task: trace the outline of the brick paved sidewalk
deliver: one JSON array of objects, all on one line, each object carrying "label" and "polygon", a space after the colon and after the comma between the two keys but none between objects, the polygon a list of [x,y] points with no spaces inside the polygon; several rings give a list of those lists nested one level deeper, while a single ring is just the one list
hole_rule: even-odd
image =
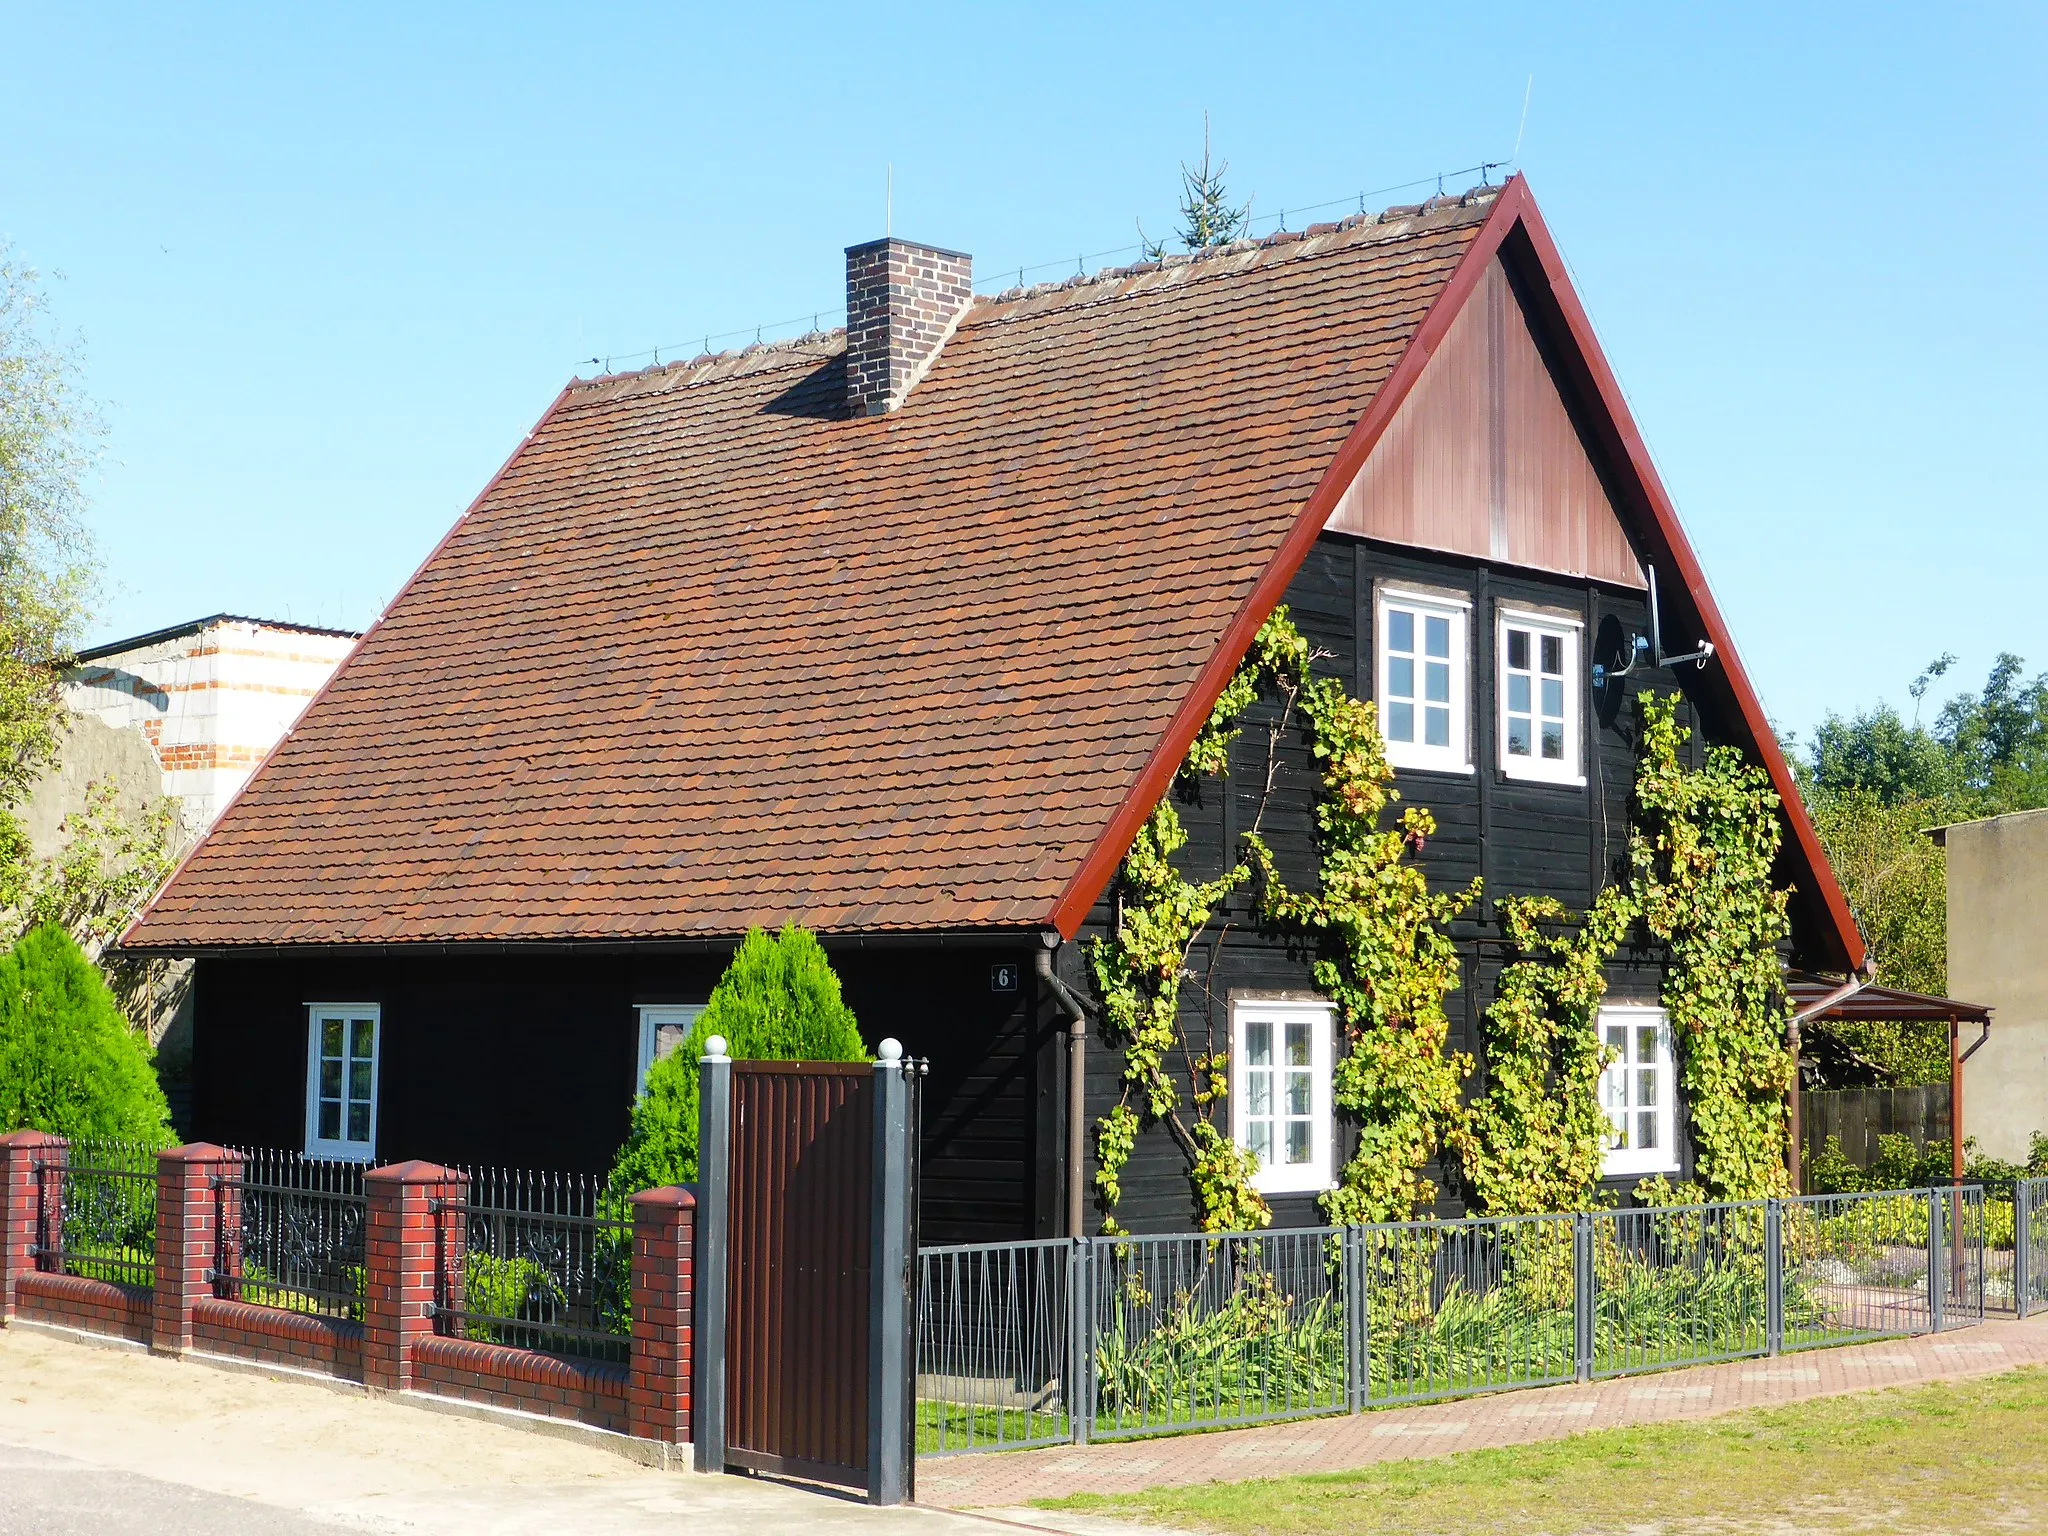
[{"label": "brick paved sidewalk", "polygon": [[1947,1333],[1621,1378],[1247,1429],[1094,1445],[921,1460],[916,1475],[920,1503],[958,1508],[1008,1506],[1079,1492],[1125,1492],[1151,1487],[1356,1468],[1388,1461],[1555,1439],[1581,1431],[1687,1419],[1886,1386],[1990,1374],[2028,1364],[2048,1364],[2048,1318],[1995,1321]]}]

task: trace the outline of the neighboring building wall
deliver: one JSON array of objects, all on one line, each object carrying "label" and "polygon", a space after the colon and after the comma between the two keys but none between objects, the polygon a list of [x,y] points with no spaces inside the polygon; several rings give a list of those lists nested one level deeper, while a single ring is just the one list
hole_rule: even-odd
[{"label": "neighboring building wall", "polygon": [[1965,1130],[1986,1154],[2011,1160],[2024,1159],[2033,1132],[2048,1130],[2048,810],[2033,810],[1952,826],[1943,832],[1947,853],[1948,994],[1993,1008],[1993,1033],[1965,1066],[1963,1114]]}]

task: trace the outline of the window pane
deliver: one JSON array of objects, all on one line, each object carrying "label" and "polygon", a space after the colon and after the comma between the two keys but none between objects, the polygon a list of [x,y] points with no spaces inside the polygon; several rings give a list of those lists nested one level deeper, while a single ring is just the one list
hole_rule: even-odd
[{"label": "window pane", "polygon": [[1614,1024],[1608,1024],[1605,1029],[1605,1044],[1619,1052],[1624,1050],[1627,1042],[1627,1034],[1625,1026]]},{"label": "window pane", "polygon": [[1249,1066],[1270,1066],[1272,1061],[1271,1023],[1260,1021],[1249,1021],[1246,1026],[1246,1059]]},{"label": "window pane", "polygon": [[1562,726],[1554,722],[1547,722],[1543,729],[1543,746],[1542,755],[1546,760],[1562,762],[1564,758],[1564,744]]},{"label": "window pane", "polygon": [[334,1140],[339,1138],[340,1116],[340,1108],[338,1103],[330,1100],[322,1100],[319,1106],[318,1123],[318,1136],[324,1140]]},{"label": "window pane", "polygon": [[1303,1071],[1296,1071],[1287,1073],[1287,1113],[1296,1116],[1309,1116],[1312,1108],[1311,1089],[1311,1073]]},{"label": "window pane", "polygon": [[1637,1114],[1637,1136],[1635,1144],[1638,1149],[1654,1149],[1658,1147],[1657,1130],[1657,1112],[1645,1110]]},{"label": "window pane", "polygon": [[1256,1070],[1248,1073],[1246,1079],[1246,1111],[1249,1116],[1269,1116],[1272,1112],[1272,1074],[1270,1070]]},{"label": "window pane", "polygon": [[1552,678],[1545,678],[1542,684],[1542,707],[1544,715],[1557,719],[1562,719],[1564,711],[1563,681]]},{"label": "window pane", "polygon": [[321,1023],[321,1055],[338,1058],[343,1054],[343,1028],[342,1021],[338,1019],[323,1019]]},{"label": "window pane", "polygon": [[1510,755],[1529,756],[1531,751],[1531,731],[1528,717],[1509,716],[1507,748]]},{"label": "window pane", "polygon": [[1415,694],[1415,665],[1411,658],[1396,657],[1389,660],[1388,669],[1388,693],[1390,698],[1413,698]]},{"label": "window pane", "polygon": [[342,1066],[341,1062],[322,1059],[319,1071],[319,1096],[324,1097],[337,1098],[341,1095],[342,1079]]},{"label": "window pane", "polygon": [[1450,714],[1447,708],[1431,706],[1425,710],[1425,741],[1427,745],[1447,748],[1450,744]]},{"label": "window pane", "polygon": [[1310,1124],[1304,1120],[1294,1120],[1287,1123],[1287,1163],[1297,1165],[1307,1164],[1310,1160]]},{"label": "window pane", "polygon": [[1386,734],[1389,741],[1411,742],[1415,740],[1414,717],[1414,706],[1410,703],[1393,703],[1388,709],[1386,719]]},{"label": "window pane", "polygon": [[1427,656],[1447,659],[1450,655],[1450,622],[1447,617],[1436,615],[1425,615],[1424,631]]},{"label": "window pane", "polygon": [[1510,668],[1527,671],[1529,667],[1529,635],[1526,631],[1511,629],[1508,632],[1508,664]]},{"label": "window pane", "polygon": [[1272,1163],[1273,1144],[1273,1129],[1271,1121],[1261,1121],[1248,1126],[1248,1145],[1262,1167]]},{"label": "window pane", "polygon": [[366,1061],[358,1061],[351,1064],[350,1074],[349,1097],[353,1100],[367,1102],[371,1096],[372,1065]]},{"label": "window pane", "polygon": [[1636,1093],[1635,1103],[1638,1107],[1647,1106],[1654,1106],[1658,1104],[1658,1093],[1657,1074],[1654,1069],[1642,1068],[1637,1070]]},{"label": "window pane", "polygon": [[1414,617],[1411,612],[1399,609],[1388,609],[1388,646],[1390,650],[1411,653],[1415,650],[1414,637]]},{"label": "window pane", "polygon": [[375,1025],[373,1020],[358,1019],[351,1022],[353,1033],[351,1055],[359,1059],[368,1059],[374,1054],[374,1043]]},{"label": "window pane", "polygon": [[1653,1024],[1636,1026],[1636,1060],[1645,1065],[1656,1063],[1658,1054],[1658,1027]]},{"label": "window pane", "polygon": [[367,1143],[369,1139],[369,1105],[365,1103],[350,1103],[348,1115],[348,1132],[347,1141],[359,1143]]},{"label": "window pane", "polygon": [[1563,670],[1562,650],[1563,646],[1561,637],[1553,635],[1546,635],[1541,638],[1541,649],[1542,671],[1547,674],[1561,675]]},{"label": "window pane", "polygon": [[1531,712],[1531,697],[1530,680],[1527,676],[1510,675],[1508,679],[1508,706],[1511,711],[1526,715]]},{"label": "window pane", "polygon": [[1304,1067],[1310,1065],[1310,1026],[1305,1022],[1296,1021],[1286,1024],[1287,1061],[1289,1066]]},{"label": "window pane", "polygon": [[1425,662],[1425,679],[1428,702],[1448,703],[1450,699],[1450,667],[1448,662]]}]

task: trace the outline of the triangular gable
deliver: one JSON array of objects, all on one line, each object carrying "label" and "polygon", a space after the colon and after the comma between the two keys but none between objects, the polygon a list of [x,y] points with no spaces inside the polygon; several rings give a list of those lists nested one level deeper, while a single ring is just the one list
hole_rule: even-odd
[{"label": "triangular gable", "polygon": [[1647,586],[1641,565],[1547,364],[1502,261],[1496,255],[1359,473],[1339,500],[1328,530],[1641,589]]},{"label": "triangular gable", "polygon": [[1237,613],[1119,810],[1056,904],[1050,920],[1070,940],[1108,883],[1145,818],[1169,786],[1190,744],[1245,655],[1260,625],[1283,599],[1289,584],[1436,358],[1452,343],[1454,328],[1503,262],[1517,275],[1531,325],[1547,339],[1547,351],[1569,394],[1588,403],[1581,426],[1600,460],[1614,466],[1615,513],[1644,557],[1674,578],[1661,582],[1662,619],[1667,632],[1701,636],[1715,646],[1714,659],[1696,684],[1738,722],[1784,805],[1796,903],[1808,920],[1821,965],[1860,973],[1869,961],[1862,938],[1798,792],[1795,780],[1619,388],[1523,176],[1512,178],[1396,367],[1321,478],[1288,536]]}]

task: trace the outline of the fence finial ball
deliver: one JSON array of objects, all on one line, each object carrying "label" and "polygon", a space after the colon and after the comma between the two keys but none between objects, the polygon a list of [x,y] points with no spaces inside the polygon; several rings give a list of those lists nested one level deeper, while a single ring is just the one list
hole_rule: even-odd
[{"label": "fence finial ball", "polygon": [[707,1037],[705,1043],[706,1060],[724,1060],[727,1056],[727,1042],[723,1036],[714,1034]]},{"label": "fence finial ball", "polygon": [[903,1052],[900,1042],[893,1038],[885,1038],[878,1047],[878,1057],[882,1063],[893,1064],[901,1060]]}]

